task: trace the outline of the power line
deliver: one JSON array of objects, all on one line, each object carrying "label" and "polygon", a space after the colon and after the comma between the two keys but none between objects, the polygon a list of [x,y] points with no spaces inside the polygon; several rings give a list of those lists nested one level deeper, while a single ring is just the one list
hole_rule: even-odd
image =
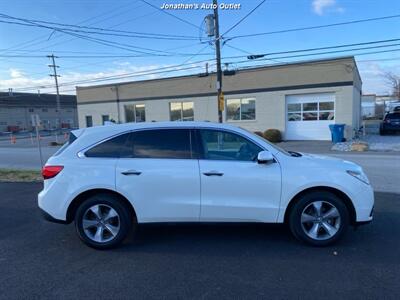
[{"label": "power line", "polygon": [[[264,54],[259,54],[255,55],[260,57],[269,55],[288,54],[302,52],[309,52],[314,51],[331,49],[342,48],[357,46],[371,45],[376,44],[387,43],[391,42],[400,41],[400,38],[395,38],[397,39],[392,39],[373,41],[357,43],[347,44],[343,44],[339,45],[331,46],[320,47],[303,49],[286,51],[276,52],[272,52]],[[384,47],[396,46],[399,44],[390,44],[388,45],[384,45],[376,46],[377,48]],[[360,48],[363,49],[365,48]]]},{"label": "power line", "polygon": [[[57,46],[74,40],[78,38],[72,38],[67,40],[66,40],[55,43],[52,44],[41,48],[38,50],[47,49],[51,47]],[[95,22],[90,23],[87,25],[92,25],[100,23],[104,21],[115,17],[116,16],[120,15],[122,13],[117,13],[119,14],[110,15],[112,16]],[[128,21],[131,22],[139,19],[143,17],[143,15],[133,18],[130,18]],[[120,25],[121,24],[127,23],[127,21],[125,21],[117,24],[115,24],[107,28],[114,28]],[[124,13],[128,12],[133,9],[136,9],[144,5],[139,5],[141,6],[136,6],[130,9],[123,12]],[[136,0],[134,3],[138,2],[140,0]]]},{"label": "power line", "polygon": [[355,20],[343,22],[327,24],[325,25],[310,26],[306,27],[294,28],[272,31],[260,33],[249,34],[233,36],[234,37],[228,37],[227,40],[231,40],[239,38],[253,37],[266,35],[270,35],[284,33],[301,31],[317,29],[333,27],[353,24],[383,20],[391,19],[400,17],[400,14],[396,14],[398,15],[394,15],[379,17],[364,19]]},{"label": "power line", "polygon": [[[345,49],[334,51],[329,51],[296,55],[281,56],[270,58],[264,58],[257,61],[262,61],[274,59],[295,58],[309,56],[314,56],[330,54],[344,52],[353,51],[357,51],[369,49],[374,49],[382,47],[391,47],[400,45],[400,44],[392,44],[388,45],[383,45],[368,47],[364,47],[352,49]],[[138,72],[140,73],[130,73],[111,76],[96,78],[91,80],[67,82],[59,86],[65,86],[75,84],[85,83],[90,82],[96,82],[108,80],[112,80],[128,78],[134,76],[139,76],[150,75],[150,73]],[[178,70],[175,69],[186,65],[191,65],[199,63],[211,61],[209,60],[203,60],[201,61],[197,61],[190,64],[181,64],[173,66],[162,68],[155,68],[154,71],[157,70],[159,71],[165,69],[172,72],[181,70],[185,70],[182,68]],[[289,51],[285,51],[266,54],[267,55],[275,55],[280,54],[291,53],[294,51],[298,52],[302,51],[305,52],[310,51],[316,49],[325,49],[329,47],[319,47],[321,48],[303,49]],[[389,39],[391,40],[386,40],[367,42],[354,44],[340,45],[336,46],[337,47],[341,47],[358,45],[362,45],[385,42],[400,40],[398,39]],[[388,50],[360,53],[355,54],[356,56],[390,52],[400,51],[400,49],[392,49]],[[47,86],[40,85],[42,86],[26,87],[20,89],[30,90],[38,88],[54,87],[53,85]],[[247,60],[243,61],[234,61],[229,63],[236,64],[248,63],[250,61]],[[245,57],[243,56],[224,57],[223,59],[240,58]],[[331,45],[329,48],[335,47]],[[198,66],[194,68],[200,68]],[[195,54],[198,55],[199,53]]]},{"label": "power line", "polygon": [[[315,51],[359,46],[373,45],[400,41],[400,38],[393,39],[381,40],[356,43],[320,47],[301,49],[286,51],[273,52],[257,54],[258,58],[265,56],[271,56],[283,54],[288,54],[306,52],[311,52]],[[58,57],[61,58],[120,58],[139,57],[143,57],[143,55],[126,55],[120,54],[122,55],[62,55]],[[206,47],[202,48],[199,52],[195,53],[173,53],[169,55],[166,54],[161,56],[192,56],[191,58],[195,56],[202,55],[211,55],[212,53],[200,54],[204,49],[208,47],[206,44]],[[344,50],[340,51],[346,51],[363,50],[368,49],[390,47],[397,46],[400,44],[390,44],[359,48]],[[43,58],[43,55],[0,55],[0,57],[8,57],[39,58]],[[226,46],[247,54],[255,54],[253,51],[253,53],[225,43],[225,47]],[[240,58],[246,56],[234,56],[230,58]],[[160,56],[159,54],[155,56]]]},{"label": "power line", "polygon": [[4,23],[8,24],[25,26],[32,27],[40,27],[50,29],[57,31],[68,32],[78,32],[90,34],[102,35],[118,37],[123,37],[138,38],[147,39],[168,40],[197,40],[197,37],[185,37],[162,35],[138,33],[133,33],[103,32],[107,30],[102,28],[100,32],[92,29],[90,30],[77,29],[73,29],[65,27],[58,27],[46,25],[42,24],[52,23],[54,22],[33,21],[29,19],[13,18],[20,20],[24,22],[32,22],[33,24],[24,23],[12,21],[8,21],[0,20],[0,23]]},{"label": "power line", "polygon": [[[57,57],[60,58],[96,58],[94,59],[101,58],[129,58],[155,56],[169,57],[184,56],[190,56],[191,58],[195,56],[201,55],[204,56],[213,54],[211,53],[179,53],[173,54],[175,53],[167,54],[156,54],[148,53],[150,54],[140,55],[62,55]],[[8,58],[42,58],[46,56],[44,55],[1,55],[0,53],[0,57]],[[204,49],[208,47],[208,45],[205,46]]]},{"label": "power line", "polygon": [[168,12],[167,11],[160,8],[152,4],[145,0],[139,0],[142,2],[146,4],[159,11],[163,12],[163,13],[168,15],[186,24],[201,30],[204,30],[201,27],[177,16]]},{"label": "power line", "polygon": [[[85,35],[74,33],[64,29],[61,29],[44,25],[41,25],[36,23],[32,21],[27,20],[24,22],[40,27],[57,31],[62,33],[67,34],[74,36],[94,42],[113,47],[115,47],[126,50],[144,54],[144,53],[149,54],[149,52],[145,52],[136,50],[128,49],[126,47],[143,50],[145,50],[162,53],[168,53],[168,52],[160,50],[153,49],[141,47],[133,46],[127,44],[115,42],[112,42],[105,40],[97,38],[90,37]],[[115,46],[117,45],[121,45],[125,47],[125,48]]]},{"label": "power line", "polygon": [[[47,38],[48,34],[45,35],[42,35],[35,38],[26,42],[20,43],[8,48],[7,50],[14,49],[17,47],[24,46],[22,49],[24,49],[29,46],[35,45],[39,42],[33,43],[43,38]],[[99,21],[101,22],[111,18],[110,16],[110,12],[108,9],[107,11],[95,16],[85,19],[77,24],[80,24],[85,23],[89,21],[94,20],[103,16],[106,15],[109,17],[101,20]],[[132,3],[127,3],[129,4],[122,5],[112,10],[116,11],[120,9],[125,8],[128,6],[132,5]],[[100,22],[98,21],[90,23],[92,24],[96,24]],[[112,17],[115,17],[115,14],[111,14]],[[136,0],[134,3],[138,2],[138,0]],[[126,10],[124,10],[125,14]]]},{"label": "power line", "polygon": [[99,31],[102,31],[118,33],[124,33],[131,34],[148,36],[163,37],[182,38],[191,39],[197,39],[197,37],[193,36],[178,35],[168,34],[155,33],[139,32],[133,31],[121,30],[106,28],[72,24],[60,23],[33,19],[21,18],[14,17],[4,14],[0,14],[0,16],[3,16],[7,18],[11,18],[16,19],[22,21],[27,21],[52,25],[58,25],[64,27],[70,27],[82,29],[87,29]]},{"label": "power line", "polygon": [[262,0],[260,3],[247,14],[231,27],[223,34],[220,36],[222,37],[224,36],[235,28],[246,19],[255,11],[263,4],[267,1],[266,0]]},{"label": "power line", "polygon": [[[96,81],[100,81],[120,79],[139,76],[150,75],[172,71],[170,72],[185,70],[185,69],[180,67],[189,66],[188,69],[203,67],[201,66],[193,66],[193,65],[205,62],[211,61],[212,60],[205,60],[197,61],[185,64],[181,64],[158,68],[154,68],[147,71],[120,74],[118,75],[108,76],[85,80],[65,82],[59,85],[64,86],[85,83]],[[39,85],[35,86],[20,88],[14,90],[33,90],[39,88],[50,88],[55,86],[53,85]]]},{"label": "power line", "polygon": [[[316,56],[330,54],[338,53],[347,51],[351,51],[352,49],[348,50],[332,51],[324,52],[307,54],[295,55],[288,56],[274,57],[274,59],[286,59],[302,57]],[[377,54],[400,51],[400,48],[395,48],[397,49],[385,50],[368,52],[358,53],[352,54],[352,56],[360,56],[364,55]],[[250,60],[246,60],[242,61],[238,61],[228,62],[231,64],[237,64],[248,63],[249,61]],[[258,60],[253,60],[256,61],[263,61],[270,60],[266,58],[262,58]],[[364,48],[367,49],[369,48]],[[292,62],[287,62],[290,63]]]}]

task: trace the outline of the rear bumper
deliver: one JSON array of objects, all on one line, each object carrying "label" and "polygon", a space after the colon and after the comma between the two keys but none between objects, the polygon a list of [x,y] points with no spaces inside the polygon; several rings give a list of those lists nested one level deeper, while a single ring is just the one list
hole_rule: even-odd
[{"label": "rear bumper", "polygon": [[57,219],[52,216],[45,211],[43,209],[39,208],[41,214],[43,219],[44,219],[49,222],[61,224],[68,224],[68,222],[64,220]]},{"label": "rear bumper", "polygon": [[356,222],[357,223],[353,226],[356,228],[358,228],[360,226],[367,225],[371,223],[372,223],[372,219],[368,221],[364,221]]}]

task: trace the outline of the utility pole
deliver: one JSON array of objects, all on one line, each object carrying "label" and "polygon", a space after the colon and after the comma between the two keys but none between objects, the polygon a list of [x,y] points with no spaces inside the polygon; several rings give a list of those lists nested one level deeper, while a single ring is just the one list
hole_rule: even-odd
[{"label": "utility pole", "polygon": [[55,57],[53,53],[52,55],[47,55],[47,57],[52,59],[52,64],[48,65],[51,68],[53,68],[53,74],[49,74],[50,77],[54,77],[55,81],[56,89],[56,98],[57,116],[58,120],[57,121],[57,129],[60,129],[61,127],[61,118],[60,101],[59,88],[58,81],[58,77],[60,77],[61,76],[57,74],[57,68],[59,68],[59,66],[55,64],[55,58],[59,58],[56,56]]},{"label": "utility pole", "polygon": [[216,87],[217,87],[218,118],[219,123],[222,123],[223,119],[222,114],[223,109],[224,111],[224,96],[222,90],[222,77],[221,60],[220,43],[219,22],[218,9],[218,5],[217,0],[213,0],[214,12],[215,43],[216,51],[217,74],[217,83]]}]

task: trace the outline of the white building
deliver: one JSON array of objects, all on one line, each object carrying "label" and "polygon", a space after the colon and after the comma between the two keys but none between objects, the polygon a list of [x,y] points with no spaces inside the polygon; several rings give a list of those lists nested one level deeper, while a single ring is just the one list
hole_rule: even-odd
[{"label": "white building", "polygon": [[[260,67],[236,71],[235,75],[223,76],[223,88],[225,99],[224,121],[254,131],[262,131],[272,128],[279,129],[286,140],[330,140],[329,124],[340,123],[346,124],[345,137],[351,137],[354,129],[360,127],[361,117],[361,80],[354,57],[339,58],[309,61]],[[216,122],[218,119],[216,89],[216,77],[213,73],[206,76],[195,75],[83,87],[77,87],[77,96],[79,123],[80,127],[100,125],[111,119],[120,122],[207,120]]]}]

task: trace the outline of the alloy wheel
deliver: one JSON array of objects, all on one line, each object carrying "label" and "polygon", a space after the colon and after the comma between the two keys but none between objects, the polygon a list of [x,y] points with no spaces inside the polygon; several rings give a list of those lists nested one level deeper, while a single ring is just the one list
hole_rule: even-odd
[{"label": "alloy wheel", "polygon": [[341,219],[340,214],[337,208],[331,203],[324,201],[313,201],[304,208],[301,215],[301,222],[302,228],[308,237],[314,240],[326,240],[331,238],[336,235],[340,228],[341,224]]},{"label": "alloy wheel", "polygon": [[82,225],[84,232],[88,238],[95,242],[100,243],[105,243],[110,241],[115,238],[118,234],[120,230],[120,218],[116,210],[110,206],[105,204],[96,204],[87,209],[83,216],[82,221]]}]

